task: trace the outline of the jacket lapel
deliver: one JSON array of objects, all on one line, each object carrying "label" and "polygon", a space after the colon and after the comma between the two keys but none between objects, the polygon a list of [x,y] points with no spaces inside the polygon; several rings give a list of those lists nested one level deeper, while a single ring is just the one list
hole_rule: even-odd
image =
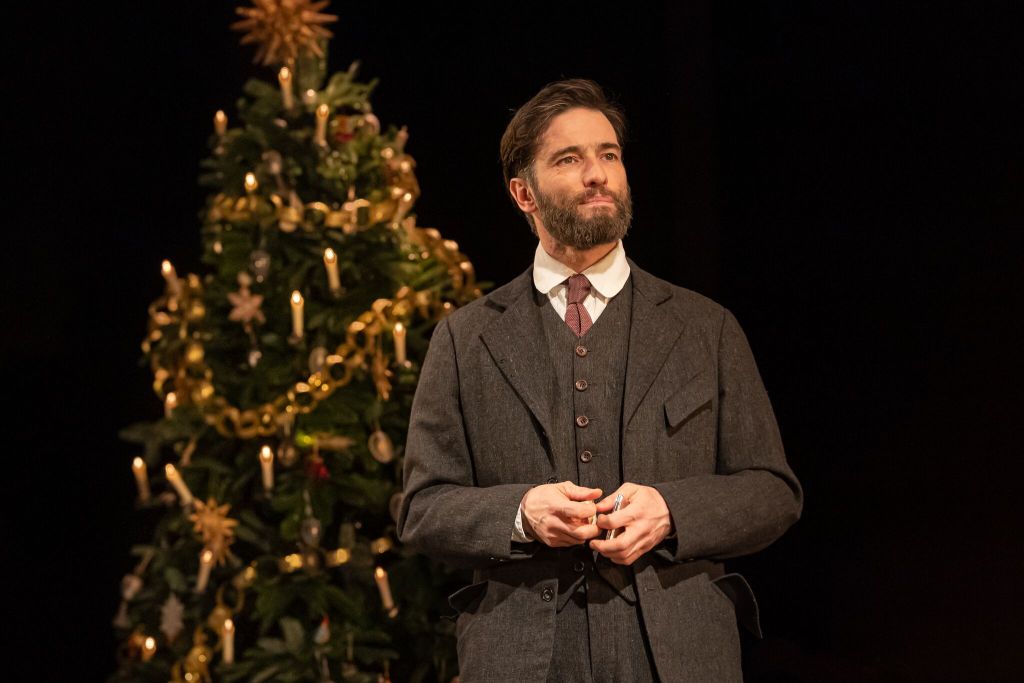
[{"label": "jacket lapel", "polygon": [[623,426],[628,426],[641,402],[663,366],[668,355],[682,332],[683,322],[664,303],[672,297],[672,290],[667,284],[637,267],[635,263],[629,260],[634,290],[632,315],[629,340],[626,382],[623,409]]},{"label": "jacket lapel", "polygon": [[481,338],[501,372],[532,413],[546,435],[552,434],[551,421],[553,394],[553,374],[540,310],[533,294],[532,267],[517,278],[488,296],[487,305],[503,310],[502,315],[481,333]]}]

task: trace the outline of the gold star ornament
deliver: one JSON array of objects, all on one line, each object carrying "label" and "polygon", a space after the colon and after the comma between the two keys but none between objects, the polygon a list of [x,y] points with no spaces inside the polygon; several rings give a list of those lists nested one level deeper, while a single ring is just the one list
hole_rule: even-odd
[{"label": "gold star ornament", "polygon": [[206,547],[213,553],[214,561],[223,565],[228,555],[228,547],[234,542],[234,528],[239,522],[227,516],[230,504],[218,505],[216,499],[210,498],[204,503],[198,500],[194,502],[194,511],[189,518],[193,523],[194,530],[200,537]]},{"label": "gold star ornament", "polygon": [[338,16],[319,12],[329,4],[329,0],[253,0],[253,7],[236,7],[236,12],[245,18],[231,25],[232,29],[246,33],[240,41],[242,45],[255,43],[259,45],[253,61],[266,65],[287,64],[292,66],[302,53],[309,53],[318,57],[325,57],[319,42],[334,35],[322,25],[337,22]]}]

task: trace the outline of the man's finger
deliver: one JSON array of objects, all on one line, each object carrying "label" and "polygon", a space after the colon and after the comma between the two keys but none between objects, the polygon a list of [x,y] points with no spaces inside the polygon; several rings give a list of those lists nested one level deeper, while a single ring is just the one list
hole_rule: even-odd
[{"label": "man's finger", "polygon": [[559,515],[564,519],[588,519],[596,514],[596,507],[594,503],[590,501],[579,502],[571,501],[563,504],[559,509]]},{"label": "man's finger", "polygon": [[633,506],[608,514],[599,514],[597,518],[597,525],[603,529],[613,529],[630,526],[638,519],[637,512]]},{"label": "man's finger", "polygon": [[584,524],[569,530],[569,534],[580,542],[595,538],[603,531],[594,524]]},{"label": "man's finger", "polygon": [[589,488],[578,486],[570,481],[567,481],[558,486],[565,496],[573,501],[591,501],[601,496],[602,491],[598,488]]},{"label": "man's finger", "polygon": [[637,488],[635,484],[628,483],[622,485],[616,490],[597,503],[598,512],[606,513],[611,511],[614,506],[614,502],[617,495],[622,494],[623,497],[622,506],[628,505]]},{"label": "man's finger", "polygon": [[635,527],[626,527],[618,533],[614,539],[608,540],[602,539],[590,542],[593,548],[602,554],[619,553],[632,545],[637,539],[639,532]]}]

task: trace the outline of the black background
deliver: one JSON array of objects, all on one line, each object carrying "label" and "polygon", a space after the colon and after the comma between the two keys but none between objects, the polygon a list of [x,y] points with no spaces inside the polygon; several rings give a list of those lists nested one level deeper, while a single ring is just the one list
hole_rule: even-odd
[{"label": "black background", "polygon": [[[578,3],[457,4],[339,3],[330,66],[337,71],[360,58],[362,77],[381,79],[373,103],[383,124],[408,124],[422,190],[417,215],[460,243],[483,279],[503,283],[530,264],[534,239],[503,193],[497,143],[512,111],[547,82],[563,77],[594,77],[622,101],[632,126],[625,157],[637,211],[626,252],[652,273],[710,296],[734,311],[747,332],[777,413],[791,464],[806,487],[805,517],[771,548],[731,565],[747,576],[759,597],[767,640],[746,645],[750,680],[1010,680],[1022,669],[1020,457],[1021,219],[1024,214],[1024,51],[1011,3],[780,2],[750,3],[697,1],[682,3]],[[138,364],[148,302],[161,292],[160,260],[169,257],[182,273],[199,269],[198,213],[204,198],[195,181],[215,109],[232,107],[247,77],[269,75],[226,27],[234,18],[231,2],[54,4],[7,18],[7,82],[6,162],[18,180],[6,188],[2,354],[9,441],[1,464],[4,563],[19,577],[7,586],[31,605],[8,616],[19,658],[61,678],[53,652],[77,672],[67,680],[99,680],[114,668],[113,617],[131,543],[146,538],[146,524],[133,509],[132,450],[116,438],[120,426],[160,414],[147,371]]]}]

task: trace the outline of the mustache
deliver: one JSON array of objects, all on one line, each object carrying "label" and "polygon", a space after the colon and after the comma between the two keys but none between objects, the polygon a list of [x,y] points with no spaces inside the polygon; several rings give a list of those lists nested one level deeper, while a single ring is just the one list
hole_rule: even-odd
[{"label": "mustache", "polygon": [[617,202],[621,201],[620,197],[616,193],[606,189],[592,188],[582,192],[576,197],[577,203],[582,203],[592,198],[600,196],[609,198]]}]

